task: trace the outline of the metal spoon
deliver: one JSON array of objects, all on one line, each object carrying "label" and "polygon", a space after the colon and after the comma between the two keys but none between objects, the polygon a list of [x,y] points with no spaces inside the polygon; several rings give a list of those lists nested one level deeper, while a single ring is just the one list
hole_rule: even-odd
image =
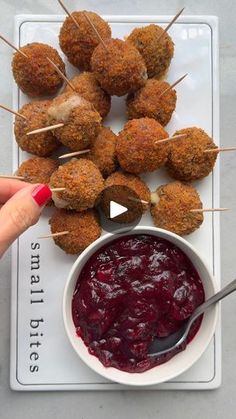
[{"label": "metal spoon", "polygon": [[174,350],[181,346],[186,340],[191,327],[193,323],[207,308],[221,300],[236,290],[236,279],[235,279],[220,291],[211,297],[202,304],[196,308],[196,309],[190,317],[178,331],[165,338],[156,338],[152,343],[148,351],[148,357],[155,357],[166,354],[169,352]]}]

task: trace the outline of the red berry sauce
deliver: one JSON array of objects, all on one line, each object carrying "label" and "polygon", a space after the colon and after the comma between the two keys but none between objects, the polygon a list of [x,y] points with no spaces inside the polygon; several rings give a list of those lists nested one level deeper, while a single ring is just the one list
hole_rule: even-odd
[{"label": "red berry sauce", "polygon": [[[168,241],[155,236],[135,234],[117,239],[105,245],[89,259],[80,273],[75,289],[72,304],[72,313],[77,335],[81,337],[89,349],[90,353],[94,355],[107,367],[113,367],[132,373],[142,372],[167,361],[185,347],[156,358],[147,357],[149,346],[155,337],[162,338],[171,334],[180,328],[182,324],[204,300],[204,289],[199,275],[186,255],[177,247]],[[192,327],[189,335],[188,342],[193,339],[201,324],[201,319],[198,319]]]}]

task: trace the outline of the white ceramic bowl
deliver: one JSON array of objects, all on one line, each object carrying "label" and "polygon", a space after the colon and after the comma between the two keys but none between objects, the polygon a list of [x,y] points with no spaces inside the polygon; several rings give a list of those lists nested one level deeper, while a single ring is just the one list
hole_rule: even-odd
[{"label": "white ceramic bowl", "polygon": [[[127,385],[140,386],[155,385],[172,379],[185,371],[193,365],[200,357],[206,349],[214,333],[217,321],[218,305],[213,306],[205,313],[199,330],[193,340],[188,344],[186,349],[175,356],[167,362],[142,373],[128,373],[111,367],[107,368],[94,356],[90,355],[87,348],[82,339],[76,335],[75,328],[72,317],[72,312],[71,307],[73,294],[78,277],[84,265],[94,252],[117,237],[111,234],[106,234],[90,245],[76,260],[69,274],[65,287],[63,301],[63,315],[66,332],[71,343],[75,351],[84,363],[97,373],[110,380]],[[189,258],[197,270],[202,280],[206,298],[218,291],[217,285],[202,258],[193,246],[182,238],[168,231],[152,227],[140,227],[140,226],[129,232],[121,235],[142,234],[151,234],[168,240],[179,247]]]}]

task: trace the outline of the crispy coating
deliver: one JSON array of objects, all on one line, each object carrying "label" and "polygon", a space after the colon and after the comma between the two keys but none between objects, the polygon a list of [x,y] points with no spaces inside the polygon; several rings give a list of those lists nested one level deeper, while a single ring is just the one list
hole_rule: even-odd
[{"label": "crispy coating", "polygon": [[146,82],[145,86],[133,94],[128,95],[127,100],[127,107],[128,115],[129,119],[147,117],[156,119],[162,126],[166,126],[170,120],[174,111],[176,107],[176,103],[177,99],[176,91],[172,89],[162,96],[160,95],[171,86],[165,81],[161,81],[154,79],[150,79]]},{"label": "crispy coating", "polygon": [[92,209],[79,213],[75,211],[69,211],[61,209],[57,209],[49,221],[51,228],[51,233],[56,233],[64,231],[68,231],[70,233],[67,235],[59,236],[53,238],[56,245],[58,246],[68,254],[77,254],[81,252],[87,248],[90,244],[100,237],[101,233],[101,229],[98,218],[97,213]]},{"label": "crispy coating", "polygon": [[120,223],[131,223],[136,220],[140,218],[144,212],[148,209],[148,204],[144,204],[138,201],[141,200],[146,201],[150,204],[150,192],[148,186],[141,180],[139,176],[127,173],[123,173],[117,171],[108,177],[105,182],[105,187],[102,196],[101,203],[101,207],[105,215],[109,218],[110,212],[110,202],[114,201],[128,208],[128,212],[126,212],[115,219]]},{"label": "crispy coating", "polygon": [[[169,67],[174,54],[174,44],[171,38],[167,33],[163,34],[164,30],[159,26],[154,24],[149,25],[141,28],[135,28],[128,37],[128,41],[132,43],[139,51],[143,58],[147,67],[148,77],[150,78],[155,77],[160,78],[164,76],[166,72]],[[163,36],[160,38],[161,34]]]},{"label": "crispy coating", "polygon": [[104,187],[104,181],[100,172],[93,162],[83,159],[72,159],[72,160],[59,167],[52,175],[50,181],[51,188],[66,188],[66,190],[61,192],[53,193],[53,199],[56,206],[60,208],[73,209],[79,211],[83,211],[89,208],[93,208],[95,206]]},{"label": "crispy coating", "polygon": [[117,165],[116,152],[115,152],[117,137],[110,128],[103,127],[97,137],[91,145],[90,149],[90,153],[86,154],[86,158],[92,160],[96,165],[99,169],[103,176],[106,177],[116,170]]},{"label": "crispy coating", "polygon": [[151,207],[151,213],[155,226],[161,228],[171,231],[181,236],[189,234],[199,228],[203,221],[203,213],[199,212],[190,212],[191,209],[198,209],[202,208],[202,203],[196,189],[189,185],[177,181],[159,187],[156,191],[159,197],[159,202]]},{"label": "crispy coating", "polygon": [[188,128],[177,131],[174,135],[181,134],[187,134],[187,137],[182,139],[177,140],[170,144],[168,159],[166,165],[169,173],[173,178],[184,181],[191,181],[204,178],[213,170],[217,157],[218,152],[210,153],[204,153],[204,150],[217,148],[212,139],[200,128],[192,127],[194,128]]},{"label": "crispy coating", "polygon": [[168,138],[168,134],[160,124],[156,120],[149,118],[141,118],[139,119],[134,119],[125,124],[124,129],[118,134],[116,150],[118,161],[122,169],[128,172],[138,174],[144,172],[151,172],[156,170],[164,165],[167,159],[169,146],[167,142],[159,145],[156,142],[162,139]]},{"label": "crispy coating", "polygon": [[[66,18],[60,30],[59,39],[60,47],[67,57],[70,63],[81,70],[90,70],[90,62],[93,51],[100,42],[96,34],[84,16],[84,11],[71,13],[78,23],[79,29],[70,17]],[[96,28],[103,40],[111,37],[111,30],[109,24],[103,20],[100,16],[93,12],[85,12]]]},{"label": "crispy coating", "polygon": [[103,89],[109,94],[112,95],[122,96],[130,92],[135,91],[144,85],[147,75],[146,67],[143,59],[136,48],[131,43],[116,39],[110,39],[105,42],[107,49],[104,48],[102,44],[99,44],[93,53],[91,60],[91,66],[95,76]]},{"label": "crispy coating", "polygon": [[18,112],[27,118],[27,120],[20,117],[16,116],[14,129],[16,141],[21,149],[29,153],[34,154],[40,157],[45,157],[49,156],[58,148],[60,144],[51,131],[46,132],[27,136],[27,133],[36,129],[43,128],[48,125],[48,121],[47,112],[49,107],[52,101],[47,100],[43,101],[35,101],[27,104],[22,107]]},{"label": "crispy coating", "polygon": [[[84,72],[74,77],[70,80],[76,92],[88,101],[92,103],[95,108],[103,118],[107,116],[110,110],[111,106],[111,98],[100,86],[93,73],[89,72]],[[74,92],[69,85],[67,85],[64,92]]]},{"label": "crispy coating", "polygon": [[58,167],[57,161],[49,158],[34,157],[23,162],[18,169],[16,173],[19,176],[23,176],[26,182],[32,183],[49,184],[50,182],[50,178],[53,173]]},{"label": "crispy coating", "polygon": [[30,43],[21,48],[21,51],[25,53],[28,58],[17,52],[14,55],[12,63],[12,69],[14,78],[21,91],[29,96],[34,97],[53,95],[63,86],[63,80],[52,65],[47,61],[47,57],[51,59],[65,75],[65,65],[57,51],[49,45],[40,43]]},{"label": "crispy coating", "polygon": [[97,136],[101,128],[101,117],[92,104],[77,94],[68,92],[70,93],[65,93],[53,99],[50,107],[48,110],[48,125],[53,124],[64,123],[63,127],[54,130],[53,133],[60,142],[74,151],[78,151],[87,148],[90,144]]}]

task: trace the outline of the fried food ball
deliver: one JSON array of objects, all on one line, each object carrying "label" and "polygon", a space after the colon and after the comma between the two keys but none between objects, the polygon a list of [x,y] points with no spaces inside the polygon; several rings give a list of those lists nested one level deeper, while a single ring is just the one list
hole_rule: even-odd
[{"label": "fried food ball", "polygon": [[65,191],[53,193],[52,200],[53,198],[55,204],[58,208],[73,209],[79,211],[83,211],[89,208],[93,208],[95,206],[104,187],[104,181],[100,172],[93,162],[83,159],[72,159],[72,160],[59,167],[52,175],[50,181],[50,188],[65,188]]},{"label": "fried food ball", "polygon": [[146,201],[150,204],[150,192],[148,186],[141,180],[139,176],[127,173],[123,173],[117,171],[108,177],[105,182],[105,187],[102,194],[101,205],[102,210],[108,219],[110,216],[110,202],[113,201],[117,202],[127,208],[129,212],[126,212],[116,217],[115,217],[114,221],[121,223],[131,223],[140,218],[144,212],[148,209],[148,204],[143,203],[140,201]]},{"label": "fried food ball", "polygon": [[101,117],[92,104],[77,94],[68,92],[70,93],[65,93],[53,99],[51,105],[48,109],[48,124],[51,125],[62,123],[65,125],[52,131],[56,137],[60,142],[74,151],[82,150],[89,146],[92,141],[96,138],[101,128]]},{"label": "fried food ball", "polygon": [[72,15],[78,23],[79,29],[70,16],[66,18],[61,28],[59,36],[59,41],[61,49],[67,57],[70,63],[81,70],[90,70],[90,62],[92,54],[94,50],[100,42],[95,32],[84,15],[85,12],[96,28],[103,40],[111,37],[111,30],[109,24],[103,20],[100,16],[93,12],[82,11],[78,12],[73,12]]},{"label": "fried food ball", "polygon": [[128,37],[127,40],[130,42],[138,49],[144,60],[146,65],[149,78],[155,77],[160,78],[164,76],[166,72],[169,67],[174,54],[174,44],[170,36],[159,26],[154,24],[149,25],[144,27],[139,28],[135,28]]},{"label": "fried food ball", "polygon": [[142,57],[134,46],[128,42],[117,39],[105,40],[106,50],[100,43],[94,51],[91,60],[91,66],[95,76],[103,89],[110,95],[122,96],[130,92],[135,91],[144,85],[147,75],[146,67]]},{"label": "fried food ball", "polygon": [[168,230],[182,236],[193,232],[200,227],[203,221],[203,213],[199,212],[191,212],[192,209],[202,209],[202,203],[196,189],[189,185],[177,181],[158,187],[156,191],[157,197],[157,203],[151,207],[151,213],[155,226],[161,228]]},{"label": "fried food ball", "polygon": [[[110,110],[111,106],[111,98],[100,86],[93,73],[89,72],[84,72],[72,78],[70,81],[73,86],[78,94],[88,101],[92,103],[94,107],[98,112],[101,116],[103,118],[107,116]],[[66,89],[65,87],[65,92],[69,92],[73,93],[73,91],[67,83]]]},{"label": "fried food ball", "polygon": [[16,141],[21,149],[29,153],[34,154],[40,157],[45,157],[49,156],[59,147],[60,143],[56,138],[51,131],[44,132],[27,136],[27,133],[36,129],[43,128],[48,125],[48,119],[47,112],[52,102],[48,100],[43,101],[35,101],[27,104],[22,107],[18,112],[27,118],[26,119],[16,116],[14,129]]},{"label": "fried food ball", "polygon": [[156,119],[162,126],[166,126],[170,120],[174,111],[176,107],[177,95],[174,89],[169,90],[168,92],[162,95],[163,92],[170,87],[170,84],[165,81],[161,81],[154,79],[149,79],[146,83],[141,89],[134,93],[128,95],[127,100],[127,107],[128,115],[129,119],[147,117]]},{"label": "fried food ball", "polygon": [[16,172],[17,176],[23,176],[26,182],[36,184],[34,183],[46,184],[50,184],[50,178],[53,173],[58,167],[57,161],[49,158],[34,157],[23,162],[20,166]]},{"label": "fried food ball", "polygon": [[149,118],[141,118],[139,119],[134,119],[125,124],[124,129],[119,134],[117,141],[116,150],[118,161],[122,169],[128,172],[138,174],[144,172],[152,172],[163,166],[166,162],[168,154],[168,143],[158,144],[158,141],[162,139],[168,138],[168,134],[160,124],[156,120]]},{"label": "fried food ball", "polygon": [[61,209],[57,209],[49,221],[51,228],[51,233],[57,233],[59,232],[68,231],[68,234],[56,237],[53,237],[55,244],[58,246],[68,254],[77,254],[81,252],[87,248],[90,244],[100,237],[101,233],[101,229],[98,218],[97,213],[91,209],[83,212],[69,211]]},{"label": "fried food ball", "polygon": [[63,86],[63,80],[52,65],[47,59],[47,57],[53,61],[59,68],[64,75],[65,73],[65,65],[57,51],[49,45],[40,43],[30,43],[19,49],[27,56],[27,58],[18,52],[15,52],[12,63],[12,69],[14,78],[21,91],[29,96],[33,97],[53,95]]},{"label": "fried food ball", "polygon": [[116,170],[117,165],[116,152],[115,152],[117,137],[110,128],[102,127],[102,128],[96,139],[93,142],[90,147],[90,153],[86,154],[86,158],[93,161],[99,169],[103,176],[106,177]]},{"label": "fried food ball", "polygon": [[172,142],[170,143],[168,159],[166,165],[169,173],[173,178],[184,181],[191,181],[204,178],[213,170],[217,157],[217,152],[204,153],[204,151],[208,149],[213,149],[217,148],[212,139],[200,128],[192,127],[194,128],[188,128],[177,131],[174,135],[182,134],[186,134],[186,137]]},{"label": "fried food ball", "polygon": [[[56,169],[57,171],[58,165],[57,161],[49,158],[34,157],[23,162],[20,166],[16,172],[16,176],[22,176],[26,182],[34,184],[44,184],[49,185],[51,176]],[[54,203],[51,199],[47,204],[47,206],[50,206]]]}]

